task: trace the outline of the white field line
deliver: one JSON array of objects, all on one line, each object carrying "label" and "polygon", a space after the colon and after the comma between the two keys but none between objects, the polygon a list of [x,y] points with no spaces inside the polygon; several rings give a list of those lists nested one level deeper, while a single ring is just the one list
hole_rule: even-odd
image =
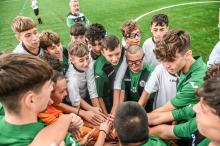
[{"label": "white field line", "polygon": [[220,3],[220,1],[201,1],[199,2],[194,2],[184,3],[173,5],[168,6],[153,10],[146,13],[136,18],[135,17],[135,21],[138,21],[144,17],[152,13],[162,10],[171,8],[176,7],[188,5],[200,4],[209,3]]}]

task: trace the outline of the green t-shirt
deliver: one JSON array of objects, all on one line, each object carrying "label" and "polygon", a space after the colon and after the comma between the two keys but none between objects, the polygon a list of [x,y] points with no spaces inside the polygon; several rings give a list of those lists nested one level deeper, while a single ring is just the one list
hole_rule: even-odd
[{"label": "green t-shirt", "polygon": [[150,136],[147,142],[141,146],[168,146],[168,144],[167,144],[159,138],[158,137]]},{"label": "green t-shirt", "polygon": [[[3,146],[9,145],[12,146],[26,146],[30,144],[34,139],[38,132],[46,126],[42,121],[37,121],[39,122],[29,124],[21,125],[17,125],[11,124],[5,121],[3,116],[0,116],[0,130],[1,128],[0,137],[0,145]],[[65,139],[65,145],[68,146],[72,146],[72,144],[76,146],[78,146],[79,145],[77,141],[74,140],[71,136],[71,134],[67,134],[66,138]]]},{"label": "green t-shirt", "polygon": [[187,122],[176,125],[174,127],[173,131],[175,136],[179,138],[191,138],[192,134],[196,132],[197,130],[197,125],[196,120],[197,119],[193,118],[188,121]]},{"label": "green t-shirt", "polygon": [[195,92],[198,87],[202,85],[204,81],[203,78],[205,75],[207,68],[206,64],[203,62],[201,57],[195,57],[196,60],[192,65],[187,73],[185,73],[181,72],[179,82],[177,86],[177,91],[176,96],[171,99],[171,103],[175,108],[179,108],[184,107],[190,104],[194,104],[198,102],[198,98],[196,96]]},{"label": "green t-shirt", "polygon": [[[142,70],[137,73],[135,73],[129,68],[130,81],[131,85],[130,86],[130,92],[129,96],[130,94],[129,98],[128,96],[129,100],[134,101],[138,101],[141,95],[139,95],[139,87],[142,86],[144,90],[145,82],[145,80],[143,85],[139,85],[142,83],[139,83],[140,77],[141,77],[144,70],[147,70],[146,74],[147,72],[149,73],[148,77],[148,79],[150,75],[153,70],[153,69],[150,65],[146,64],[144,64]],[[122,85],[122,89],[123,89],[127,88],[124,86],[126,86],[125,81],[123,81]],[[148,80],[147,78],[146,81]]]},{"label": "green t-shirt", "polygon": [[207,139],[205,139],[200,143],[196,146],[208,146],[210,142],[210,140],[206,138]]},{"label": "green t-shirt", "polygon": [[94,71],[96,83],[96,85],[98,96],[103,98],[104,102],[108,112],[110,112],[112,107],[113,101],[113,87],[115,76],[120,65],[122,60],[122,57],[120,60],[118,64],[117,65],[113,65],[108,62],[107,61],[102,54],[96,61],[94,65]]},{"label": "green t-shirt", "polygon": [[194,116],[195,118],[195,113],[193,109],[193,106],[195,106],[191,104],[187,106],[179,109],[176,109],[172,111],[172,115],[174,119],[174,120],[178,121],[181,120],[187,120],[187,121],[193,118]]}]

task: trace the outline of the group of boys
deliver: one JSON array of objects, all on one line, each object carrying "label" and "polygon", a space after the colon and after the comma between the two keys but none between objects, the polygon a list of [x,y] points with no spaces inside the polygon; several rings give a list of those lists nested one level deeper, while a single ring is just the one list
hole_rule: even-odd
[{"label": "group of boys", "polygon": [[150,29],[153,36],[145,41],[142,48],[140,47],[141,33],[136,21],[130,20],[124,23],[121,28],[124,44],[123,46],[115,35],[108,35],[104,27],[100,24],[96,23],[89,25],[86,17],[80,11],[79,1],[75,0],[70,1],[71,12],[67,18],[67,24],[70,28],[71,41],[67,49],[63,47],[57,33],[48,31],[37,32],[36,24],[29,17],[17,16],[12,22],[12,28],[20,42],[13,52],[0,54],[0,130],[0,145],[43,145],[60,144],[63,140],[66,145],[87,145],[92,139],[95,146],[104,145],[105,139],[117,141],[123,146],[151,145],[162,146],[169,145],[175,138],[178,145],[219,145],[220,141],[217,135],[220,131],[219,122],[219,97],[218,90],[220,81],[219,64],[210,67],[208,71],[201,57],[194,57],[190,48],[190,37],[188,33],[180,29],[168,30],[168,17],[164,13],[153,16]]}]

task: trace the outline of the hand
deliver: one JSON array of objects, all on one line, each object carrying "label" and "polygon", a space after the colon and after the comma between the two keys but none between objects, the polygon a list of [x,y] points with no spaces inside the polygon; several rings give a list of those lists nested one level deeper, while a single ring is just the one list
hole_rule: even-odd
[{"label": "hand", "polygon": [[107,118],[105,114],[103,112],[102,114],[102,109],[98,107],[92,107],[91,111],[92,111],[97,114],[97,118],[99,118],[99,120],[103,120],[101,122],[105,121]]},{"label": "hand", "polygon": [[97,114],[92,111],[83,111],[83,113],[82,114],[84,119],[95,126],[98,126],[104,121],[106,120],[102,118],[103,117]]},{"label": "hand", "polygon": [[73,129],[78,129],[83,126],[83,121],[80,117],[73,113],[71,113],[72,117],[72,121],[70,125],[70,128]]},{"label": "hand", "polygon": [[72,137],[74,137],[78,142],[81,138],[81,134],[82,136],[80,129],[71,129]]},{"label": "hand", "polygon": [[81,144],[79,145],[85,145],[87,144],[92,140],[90,139],[93,134],[94,133],[96,129],[94,127],[90,132],[85,135],[79,143]]},{"label": "hand", "polygon": [[113,124],[112,121],[108,120],[104,121],[106,122],[101,123],[100,127],[99,128],[100,131],[105,131],[106,134],[110,134],[109,133],[111,129]]}]

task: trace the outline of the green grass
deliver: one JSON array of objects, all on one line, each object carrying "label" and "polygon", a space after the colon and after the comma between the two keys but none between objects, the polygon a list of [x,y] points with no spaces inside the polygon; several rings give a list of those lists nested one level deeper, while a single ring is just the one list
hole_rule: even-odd
[{"label": "green grass", "polygon": [[[142,43],[147,38],[151,36],[149,29],[150,20],[153,15],[157,13],[164,13],[168,14],[170,21],[170,28],[180,28],[185,30],[190,33],[192,42],[192,47],[194,55],[201,55],[207,61],[210,52],[218,40],[218,35],[219,31],[217,26],[218,22],[218,15],[219,3],[209,3],[207,4],[202,4],[182,6],[163,10],[146,16],[138,22],[141,28],[142,36]],[[134,19],[143,14],[152,10],[171,5],[188,2],[193,2],[190,0],[171,0],[167,1],[163,0],[138,0],[134,1],[128,0],[80,0],[81,12],[85,13],[90,21],[100,23],[104,25],[110,34],[114,34],[121,38],[120,27],[123,22],[129,19]],[[33,11],[30,6],[31,4],[31,0],[0,0],[0,50],[13,50],[18,43],[10,27],[10,24],[13,18],[18,15],[23,15],[31,17],[35,19]],[[68,29],[65,22],[67,14],[69,10],[68,4],[68,0],[38,0],[40,10],[40,14],[43,20],[44,24],[38,26],[38,30],[41,31],[47,29],[58,32],[61,38],[63,44],[68,44],[69,38]]]}]

